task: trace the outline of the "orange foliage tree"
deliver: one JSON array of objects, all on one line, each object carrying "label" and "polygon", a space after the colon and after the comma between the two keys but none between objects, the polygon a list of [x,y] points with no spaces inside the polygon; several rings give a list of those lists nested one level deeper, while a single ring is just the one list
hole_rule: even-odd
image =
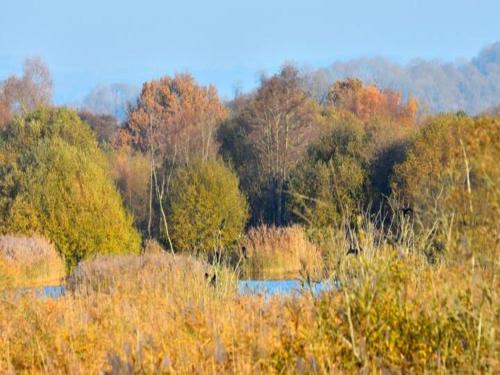
[{"label": "orange foliage tree", "polygon": [[365,122],[379,118],[387,118],[403,122],[414,122],[415,120],[418,107],[415,99],[411,98],[405,103],[402,102],[401,95],[397,92],[390,90],[381,90],[373,85],[363,86],[362,80],[356,79],[346,79],[348,80],[338,81],[330,88],[327,99],[327,103],[339,109],[349,111]]},{"label": "orange foliage tree", "polygon": [[218,145],[215,139],[215,132],[218,125],[226,116],[226,110],[219,98],[215,88],[211,86],[205,87],[198,85],[189,74],[180,74],[173,78],[167,77],[144,83],[141,94],[136,105],[129,109],[128,119],[120,132],[118,143],[123,145],[128,144],[137,150],[148,154],[150,158],[150,177],[148,233],[151,237],[151,231],[153,212],[153,194],[159,209],[164,233],[172,249],[170,238],[168,232],[168,224],[163,204],[169,191],[169,184],[173,171],[177,166],[186,164],[191,160],[198,160],[206,161],[217,157]]},{"label": "orange foliage tree", "polygon": [[121,133],[121,142],[127,143],[142,151],[150,151],[151,146],[158,151],[162,157],[175,159],[181,162],[187,162],[191,159],[200,159],[205,160],[215,157],[218,148],[214,138],[214,133],[217,126],[226,116],[226,111],[217,94],[216,90],[213,86],[203,87],[198,85],[189,74],[181,74],[174,77],[166,77],[148,82],[144,84],[136,106],[130,109],[127,123]]},{"label": "orange foliage tree", "polygon": [[390,90],[382,90],[373,85],[364,85],[360,79],[347,79],[342,81],[337,81],[330,89],[327,99],[327,113],[330,111],[344,113],[351,113],[361,121],[364,125],[367,140],[363,151],[364,157],[370,160],[370,169],[374,208],[384,202],[383,197],[390,194],[390,179],[393,172],[394,165],[402,160],[408,142],[417,129],[417,123],[416,119],[418,107],[416,100],[411,97],[407,102],[403,102],[400,93]]}]

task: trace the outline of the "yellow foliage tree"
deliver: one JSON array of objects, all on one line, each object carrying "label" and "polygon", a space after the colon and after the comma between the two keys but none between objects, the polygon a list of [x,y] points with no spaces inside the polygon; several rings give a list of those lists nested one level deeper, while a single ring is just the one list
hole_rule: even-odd
[{"label": "yellow foliage tree", "polygon": [[494,254],[498,253],[500,228],[498,218],[500,214],[500,141],[500,119],[488,117],[470,118],[466,116],[447,115],[434,118],[420,132],[411,146],[405,161],[397,167],[392,184],[394,192],[411,206],[423,227],[440,236],[441,248],[459,248],[470,255],[476,252]]}]

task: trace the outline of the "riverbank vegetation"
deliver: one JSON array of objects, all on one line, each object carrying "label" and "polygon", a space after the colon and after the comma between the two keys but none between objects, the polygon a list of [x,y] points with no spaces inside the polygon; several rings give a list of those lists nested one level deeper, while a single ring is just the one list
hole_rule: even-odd
[{"label": "riverbank vegetation", "polygon": [[[472,117],[463,112],[424,116],[414,99],[352,79],[335,82],[321,101],[304,92],[301,73],[291,65],[263,79],[256,90],[223,104],[213,86],[201,86],[187,73],[146,82],[136,103],[129,108],[125,122],[51,106],[48,70],[38,68],[23,81],[0,85],[0,101],[5,115],[0,121],[0,257],[0,352],[0,372],[89,373],[189,373],[196,372],[291,373],[367,371],[372,372],[498,372],[498,260],[500,245],[500,118],[495,113]],[[324,278],[340,288],[320,293],[271,297],[239,294],[236,286],[240,277],[299,277],[306,286]],[[42,281],[58,271],[64,263],[66,294],[59,299],[45,299],[13,288]],[[11,91],[14,83],[27,89]]]},{"label": "riverbank vegetation", "polygon": [[[383,370],[393,372],[494,372],[498,367],[496,332],[498,324],[498,280],[490,270],[482,270],[469,264],[429,266],[425,257],[415,255],[401,258],[390,252],[377,252],[370,256],[346,257],[337,274],[342,286],[340,290],[313,296],[306,292],[299,296],[267,297],[237,294],[231,272],[214,269],[198,260],[166,254],[142,257],[115,257],[99,259],[92,263],[83,262],[76,270],[66,295],[56,300],[4,295],[0,303],[0,368],[1,372],[18,371],[81,373],[171,373],[212,372],[251,373],[374,371]],[[222,281],[213,286],[205,275],[216,271]]]},{"label": "riverbank vegetation", "polygon": [[54,245],[41,236],[26,237],[20,236],[5,235],[0,237],[0,290],[38,285],[55,285],[59,284],[63,281],[65,273],[64,262],[57,252]]}]

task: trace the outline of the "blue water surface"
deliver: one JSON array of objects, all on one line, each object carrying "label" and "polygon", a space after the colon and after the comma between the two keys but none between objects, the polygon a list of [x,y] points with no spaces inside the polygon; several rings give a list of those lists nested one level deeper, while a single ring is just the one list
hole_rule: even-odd
[{"label": "blue water surface", "polygon": [[314,282],[310,284],[305,283],[299,280],[240,280],[238,285],[239,289],[239,294],[259,294],[267,296],[278,295],[286,296],[287,295],[296,295],[305,292],[311,292],[315,295],[317,295],[323,291],[329,291],[338,288],[336,283],[328,281]]},{"label": "blue water surface", "polygon": [[42,288],[38,289],[38,293],[42,295],[43,297],[52,298],[56,298],[60,297],[64,295],[65,290],[64,286],[60,285],[55,285],[57,286],[46,286]]},{"label": "blue water surface", "polygon": [[[238,284],[238,293],[241,295],[257,295],[270,296],[279,295],[284,296],[293,295],[297,295],[304,292],[312,292],[315,296],[324,291],[328,291],[340,288],[339,287],[338,283],[329,281],[314,282],[310,284],[305,283],[299,280],[290,279],[288,280],[240,280]],[[54,286],[47,286],[40,288],[35,288],[34,291],[39,297],[52,298],[58,298],[64,295],[66,289],[61,285],[56,285]]]}]

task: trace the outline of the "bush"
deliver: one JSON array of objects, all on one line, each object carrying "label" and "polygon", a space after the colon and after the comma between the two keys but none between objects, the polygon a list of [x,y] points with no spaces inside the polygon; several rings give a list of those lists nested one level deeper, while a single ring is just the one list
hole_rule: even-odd
[{"label": "bush", "polygon": [[210,253],[230,248],[240,236],[245,226],[248,216],[247,204],[245,198],[239,190],[237,177],[221,161],[198,161],[178,170],[172,182],[172,189],[169,201],[171,233],[175,250],[199,253]]},{"label": "bush", "polygon": [[0,148],[0,231],[29,234],[34,233],[41,233],[53,242],[61,256],[65,258],[68,271],[81,260],[96,254],[138,253],[140,248],[140,239],[132,224],[132,217],[125,212],[121,198],[106,171],[107,166],[103,154],[98,148],[90,128],[82,122],[74,112],[64,109],[42,109],[23,118],[18,118],[2,133],[3,143]]}]

